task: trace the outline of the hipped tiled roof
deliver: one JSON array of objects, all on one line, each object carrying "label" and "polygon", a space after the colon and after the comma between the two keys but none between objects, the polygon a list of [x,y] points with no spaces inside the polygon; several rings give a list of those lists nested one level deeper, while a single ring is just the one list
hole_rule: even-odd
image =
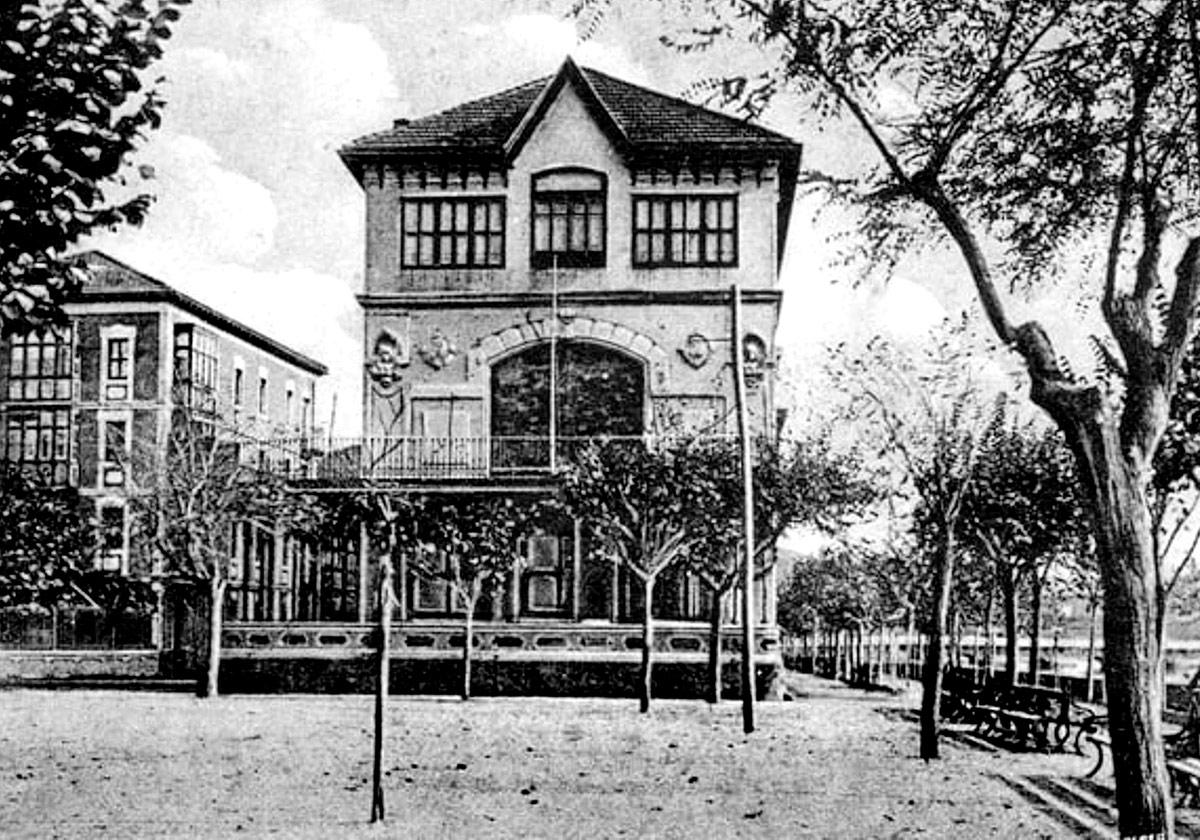
[{"label": "hipped tiled roof", "polygon": [[135,269],[103,252],[94,250],[79,253],[73,258],[88,269],[90,278],[71,302],[84,304],[90,302],[169,303],[234,336],[251,345],[314,375],[325,375],[328,371],[325,365],[192,298],[164,282]]},{"label": "hipped tiled roof", "polygon": [[600,125],[624,153],[661,153],[681,150],[700,155],[736,152],[790,157],[799,155],[799,145],[788,137],[749,122],[626,82],[589,68],[580,68],[569,58],[558,73],[412,121],[398,121],[392,128],[356,139],[340,151],[348,166],[363,158],[450,155],[511,160],[564,84],[572,83]]}]

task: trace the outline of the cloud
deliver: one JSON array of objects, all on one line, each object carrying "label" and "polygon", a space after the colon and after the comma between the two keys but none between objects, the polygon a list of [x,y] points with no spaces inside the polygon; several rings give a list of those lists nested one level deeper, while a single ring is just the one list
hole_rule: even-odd
[{"label": "cloud", "polygon": [[519,55],[527,66],[532,60],[547,72],[552,72],[569,54],[579,64],[637,83],[646,84],[650,83],[650,75],[644,66],[632,58],[624,48],[595,39],[580,41],[575,21],[544,13],[512,15],[491,24],[472,23],[461,28],[462,34],[481,45],[490,45],[485,55],[494,60],[499,52],[515,60]]}]

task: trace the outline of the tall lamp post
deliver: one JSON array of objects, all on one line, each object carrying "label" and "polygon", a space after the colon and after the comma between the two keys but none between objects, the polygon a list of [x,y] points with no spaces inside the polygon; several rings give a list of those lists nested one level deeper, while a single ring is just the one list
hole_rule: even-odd
[{"label": "tall lamp post", "polygon": [[741,457],[743,501],[743,607],[741,688],[744,732],[748,734],[754,731],[755,679],[754,652],[755,643],[754,566],[755,548],[752,461],[746,388],[745,355],[743,346],[742,309],[740,288],[735,282],[731,285],[732,317],[732,347],[738,427],[738,434]]}]

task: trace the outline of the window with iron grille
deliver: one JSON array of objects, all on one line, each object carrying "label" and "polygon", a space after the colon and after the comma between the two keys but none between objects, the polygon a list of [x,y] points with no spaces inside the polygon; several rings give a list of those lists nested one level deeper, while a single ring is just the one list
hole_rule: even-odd
[{"label": "window with iron grille", "polygon": [[603,174],[571,169],[536,175],[532,183],[532,245],[531,262],[534,268],[565,267],[601,267],[605,265],[606,215],[606,183]]},{"label": "window with iron grille", "polygon": [[505,203],[503,198],[481,197],[406,199],[402,201],[402,268],[439,268],[504,267]]},{"label": "window with iron grille", "polygon": [[14,336],[10,339],[7,393],[9,401],[34,401],[67,400],[71,399],[73,356],[72,330],[69,326]]},{"label": "window with iron grille", "polygon": [[735,266],[737,262],[737,211],[736,198],[731,196],[634,197],[633,264],[639,267],[703,266]]},{"label": "window with iron grille", "polygon": [[32,472],[48,482],[57,485],[67,484],[69,478],[70,456],[70,409],[62,408],[9,412],[5,419],[4,453],[6,460]]}]

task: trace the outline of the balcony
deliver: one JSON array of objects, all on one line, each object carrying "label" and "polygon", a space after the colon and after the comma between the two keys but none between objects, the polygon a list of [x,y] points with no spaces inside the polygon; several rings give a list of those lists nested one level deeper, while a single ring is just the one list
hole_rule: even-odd
[{"label": "balcony", "polygon": [[[257,462],[273,472],[292,479],[328,483],[352,483],[365,480],[395,481],[468,480],[548,476],[582,447],[590,443],[619,441],[638,446],[665,445],[681,442],[685,438],[647,435],[612,437],[557,437],[551,461],[551,440],[544,436],[421,437],[417,436],[313,439],[309,438],[282,438],[255,444]],[[728,440],[726,436],[713,436],[713,440]]]}]

